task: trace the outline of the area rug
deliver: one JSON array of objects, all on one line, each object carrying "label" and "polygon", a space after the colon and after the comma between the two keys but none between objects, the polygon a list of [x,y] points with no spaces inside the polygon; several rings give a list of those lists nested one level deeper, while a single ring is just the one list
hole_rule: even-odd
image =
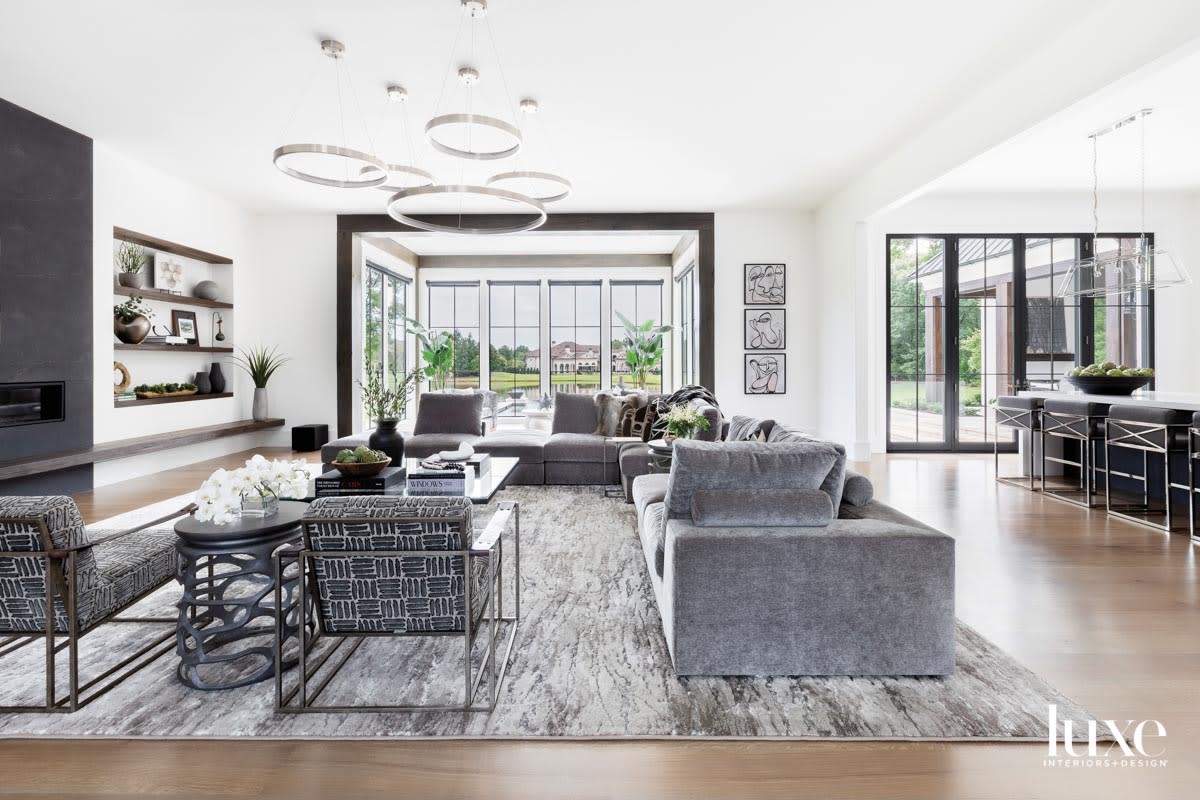
[{"label": "area rug", "polygon": [[[632,505],[602,495],[600,487],[512,487],[500,498],[521,501],[523,616],[509,673],[494,713],[277,714],[274,710],[274,684],[270,681],[227,691],[203,692],[183,686],[175,677],[176,656],[169,652],[97,702],[73,714],[0,715],[0,737],[125,737],[412,738],[736,738],[1029,741],[1045,739],[1048,704],[1058,705],[1058,718],[1085,722],[1095,718],[966,625],[957,625],[957,672],[946,678],[761,677],[677,677],[673,671],[636,531]],[[322,701],[370,700],[386,702],[461,698],[462,646],[447,639],[368,640],[330,685]],[[40,645],[32,645],[0,660],[0,704],[37,701],[43,673]],[[92,674],[115,653],[135,649],[154,629],[140,625],[109,625],[85,637],[80,671]],[[97,524],[117,530],[159,515],[190,500],[184,496]],[[138,613],[173,614],[180,588],[172,583],[139,604]],[[495,507],[478,508],[478,526]]]}]

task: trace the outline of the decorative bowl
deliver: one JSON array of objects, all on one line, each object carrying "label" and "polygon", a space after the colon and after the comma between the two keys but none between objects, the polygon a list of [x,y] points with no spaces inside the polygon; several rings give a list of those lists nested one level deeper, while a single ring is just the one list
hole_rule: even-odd
[{"label": "decorative bowl", "polygon": [[391,464],[391,459],[388,458],[381,461],[365,463],[356,462],[334,463],[334,467],[344,476],[349,477],[372,477],[378,475]]},{"label": "decorative bowl", "polygon": [[1153,378],[1149,377],[1066,376],[1065,380],[1084,393],[1103,395],[1130,395],[1134,391],[1143,387],[1150,383]]}]

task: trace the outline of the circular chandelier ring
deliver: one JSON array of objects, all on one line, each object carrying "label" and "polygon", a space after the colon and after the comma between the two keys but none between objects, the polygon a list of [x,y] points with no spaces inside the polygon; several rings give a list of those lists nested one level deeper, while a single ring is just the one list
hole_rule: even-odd
[{"label": "circular chandelier ring", "polygon": [[[388,200],[387,213],[398,222],[424,231],[440,233],[480,235],[517,233],[535,229],[544,224],[548,216],[543,203],[535,199],[510,190],[491,187],[456,184],[409,188],[396,193]],[[472,194],[498,198],[526,206],[534,212],[533,218],[527,221],[508,226],[492,227],[467,227],[437,224],[412,217],[398,210],[398,205],[407,198],[441,194]]]},{"label": "circular chandelier ring", "polygon": [[[501,119],[484,115],[465,113],[455,113],[435,117],[426,123],[425,132],[430,143],[436,150],[448,155],[471,160],[497,160],[511,157],[520,151],[523,141],[520,130],[515,126]],[[509,135],[515,140],[515,144],[505,150],[481,152],[456,148],[437,140],[434,133],[437,129],[457,124],[477,125],[497,130]]]},{"label": "circular chandelier ring", "polygon": [[[393,192],[403,191],[408,188],[416,188],[434,185],[436,181],[435,177],[429,172],[413,166],[397,164],[385,163],[389,180],[395,174],[407,175],[418,178],[425,182],[416,187],[394,186],[387,182],[375,187],[379,190]],[[364,166],[364,171],[371,169]]]},{"label": "circular chandelier ring", "polygon": [[562,191],[556,194],[543,196],[529,195],[534,199],[543,203],[550,203],[565,199],[571,194],[573,187],[570,181],[560,176],[551,173],[535,171],[512,171],[497,174],[487,179],[486,185],[490,187],[503,181],[521,179],[541,180],[557,184],[562,187]]},{"label": "circular chandelier ring", "polygon": [[[386,164],[380,159],[366,152],[338,146],[311,143],[283,145],[273,152],[273,162],[277,168],[288,175],[301,180],[319,185],[337,188],[370,188],[380,186],[388,179]],[[331,156],[360,163],[364,165],[359,171],[359,180],[343,180],[326,177],[302,171],[289,166],[282,162],[286,157],[297,154]]]}]

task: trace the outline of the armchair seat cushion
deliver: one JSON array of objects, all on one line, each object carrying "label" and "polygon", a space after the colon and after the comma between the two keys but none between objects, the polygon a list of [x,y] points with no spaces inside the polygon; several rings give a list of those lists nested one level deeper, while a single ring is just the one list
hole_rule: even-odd
[{"label": "armchair seat cushion", "polygon": [[[176,538],[173,528],[169,522],[167,527],[138,531],[94,548],[99,579],[95,603],[87,619],[81,619],[81,624],[85,626],[129,605],[136,599],[163,584],[175,576],[177,559],[175,546]],[[89,530],[91,537],[98,539],[111,532]]]},{"label": "armchair seat cushion", "polygon": [[604,462],[617,463],[618,444],[610,441],[606,444],[604,437],[588,433],[553,433],[546,442],[543,453],[545,462],[578,462],[598,464]]}]

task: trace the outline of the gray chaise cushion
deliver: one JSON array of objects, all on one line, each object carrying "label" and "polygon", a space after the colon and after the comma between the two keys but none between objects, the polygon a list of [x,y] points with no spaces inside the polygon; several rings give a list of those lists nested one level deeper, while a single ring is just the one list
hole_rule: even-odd
[{"label": "gray chaise cushion", "polygon": [[862,506],[869,502],[873,499],[873,484],[867,477],[847,468],[845,472],[845,479],[842,497],[842,502],[855,506]]},{"label": "gray chaise cushion", "polygon": [[546,442],[543,452],[545,462],[583,462],[599,464],[604,461],[610,462],[615,466],[617,462],[617,443],[611,441],[606,444],[604,437],[589,433],[563,433],[557,432],[552,434]]},{"label": "gray chaise cushion", "polygon": [[819,489],[789,489],[773,490],[739,489],[720,490],[710,489],[696,491],[691,498],[691,514],[694,524],[701,527],[742,526],[766,526],[819,527],[828,525],[834,519],[834,509],[829,495]]},{"label": "gray chaise cushion", "polygon": [[771,427],[771,421],[747,416],[736,415],[731,419],[725,440],[732,442],[751,441],[764,441]]},{"label": "gray chaise cushion", "polygon": [[692,495],[700,489],[820,489],[830,495],[832,507],[837,508],[841,501],[845,456],[836,446],[827,443],[799,442],[772,444],[752,442],[702,442],[691,440],[680,440],[675,443],[666,499],[668,518],[691,518]]},{"label": "gray chaise cushion", "polygon": [[597,426],[597,411],[594,396],[590,394],[575,394],[560,392],[556,393],[552,427],[552,434],[562,433],[593,434]]},{"label": "gray chaise cushion", "polygon": [[427,458],[439,452],[447,450],[457,450],[461,444],[465,443],[473,445],[481,439],[478,433],[458,433],[428,433],[413,435],[405,437],[405,458]]},{"label": "gray chaise cushion", "polygon": [[474,443],[475,452],[488,453],[496,457],[518,457],[522,464],[540,464],[544,462],[544,446],[550,435],[544,431],[519,429],[505,429],[490,434]]},{"label": "gray chaise cushion", "polygon": [[414,434],[446,433],[468,433],[479,436],[484,403],[484,397],[480,394],[456,394],[433,392],[427,392],[420,396],[414,430]]}]

